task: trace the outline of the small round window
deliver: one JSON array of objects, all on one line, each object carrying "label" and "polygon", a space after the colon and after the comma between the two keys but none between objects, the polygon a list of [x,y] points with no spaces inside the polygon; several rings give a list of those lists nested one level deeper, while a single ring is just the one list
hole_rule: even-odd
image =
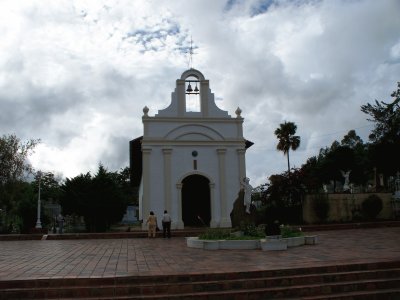
[{"label": "small round window", "polygon": [[193,157],[197,157],[198,156],[198,152],[196,151],[192,151],[192,155]]}]

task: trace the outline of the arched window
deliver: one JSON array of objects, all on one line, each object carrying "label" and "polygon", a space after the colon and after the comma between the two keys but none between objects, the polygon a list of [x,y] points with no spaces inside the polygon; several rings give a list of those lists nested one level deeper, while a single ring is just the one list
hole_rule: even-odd
[{"label": "arched window", "polygon": [[186,112],[199,112],[201,111],[200,98],[200,81],[194,76],[190,76],[185,79],[186,108]]}]

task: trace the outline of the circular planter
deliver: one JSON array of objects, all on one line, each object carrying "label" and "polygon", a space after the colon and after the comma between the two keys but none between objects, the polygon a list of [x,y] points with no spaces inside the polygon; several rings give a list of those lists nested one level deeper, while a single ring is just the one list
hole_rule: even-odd
[{"label": "circular planter", "polygon": [[299,237],[282,238],[282,240],[286,240],[287,242],[287,247],[294,247],[301,246],[305,244],[305,237],[303,236],[297,236]]},{"label": "circular planter", "polygon": [[309,245],[315,245],[318,241],[318,236],[302,236],[298,237],[284,238],[277,237],[253,240],[202,240],[197,237],[186,237],[186,242],[188,247],[209,250],[217,250],[221,249],[228,250],[246,250],[261,249],[265,251],[286,250],[287,248],[301,246],[306,244]]},{"label": "circular planter", "polygon": [[261,248],[264,251],[276,251],[287,250],[287,241],[280,239],[262,239],[260,240]]}]

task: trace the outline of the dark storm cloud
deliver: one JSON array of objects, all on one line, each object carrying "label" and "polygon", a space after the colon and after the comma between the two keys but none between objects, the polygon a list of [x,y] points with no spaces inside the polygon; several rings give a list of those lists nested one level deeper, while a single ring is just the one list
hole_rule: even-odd
[{"label": "dark storm cloud", "polygon": [[151,116],[169,105],[171,93],[175,87],[175,81],[188,66],[188,55],[193,37],[193,66],[206,76],[219,106],[233,115],[238,106],[242,108],[245,136],[256,144],[247,151],[247,171],[253,185],[263,182],[268,176],[286,170],[286,161],[282,154],[276,151],[276,139],[273,133],[282,121],[295,121],[302,139],[301,147],[290,157],[298,168],[310,156],[336,139],[340,140],[350,129],[359,128],[365,138],[368,134],[366,117],[360,110],[360,106],[375,99],[387,100],[399,80],[400,68],[400,2],[395,0],[325,1],[294,1],[234,0],[224,1],[204,0],[182,5],[181,1],[158,2],[144,1],[55,1],[41,0],[22,4],[17,1],[5,0],[0,3],[0,30],[2,37],[0,44],[0,132],[4,134],[15,133],[23,139],[40,138],[42,143],[32,158],[35,167],[58,172],[68,176],[97,169],[99,161],[112,171],[127,166],[128,141],[143,134],[143,126],[141,120],[143,106],[149,106]]}]

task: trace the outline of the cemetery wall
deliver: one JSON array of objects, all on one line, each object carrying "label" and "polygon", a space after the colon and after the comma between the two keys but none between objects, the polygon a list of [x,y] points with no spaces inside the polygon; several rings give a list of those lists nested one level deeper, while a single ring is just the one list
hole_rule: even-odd
[{"label": "cemetery wall", "polygon": [[[329,211],[326,220],[319,220],[315,211],[314,204],[315,195],[307,195],[303,205],[303,221],[310,224],[324,222],[348,222],[360,220],[361,214],[361,203],[369,196],[373,194],[369,193],[363,193],[345,194],[334,193],[330,194],[327,194],[329,206]],[[392,193],[373,193],[382,199],[383,208],[376,218],[382,220],[393,219],[393,211],[391,202],[392,200]]]}]

